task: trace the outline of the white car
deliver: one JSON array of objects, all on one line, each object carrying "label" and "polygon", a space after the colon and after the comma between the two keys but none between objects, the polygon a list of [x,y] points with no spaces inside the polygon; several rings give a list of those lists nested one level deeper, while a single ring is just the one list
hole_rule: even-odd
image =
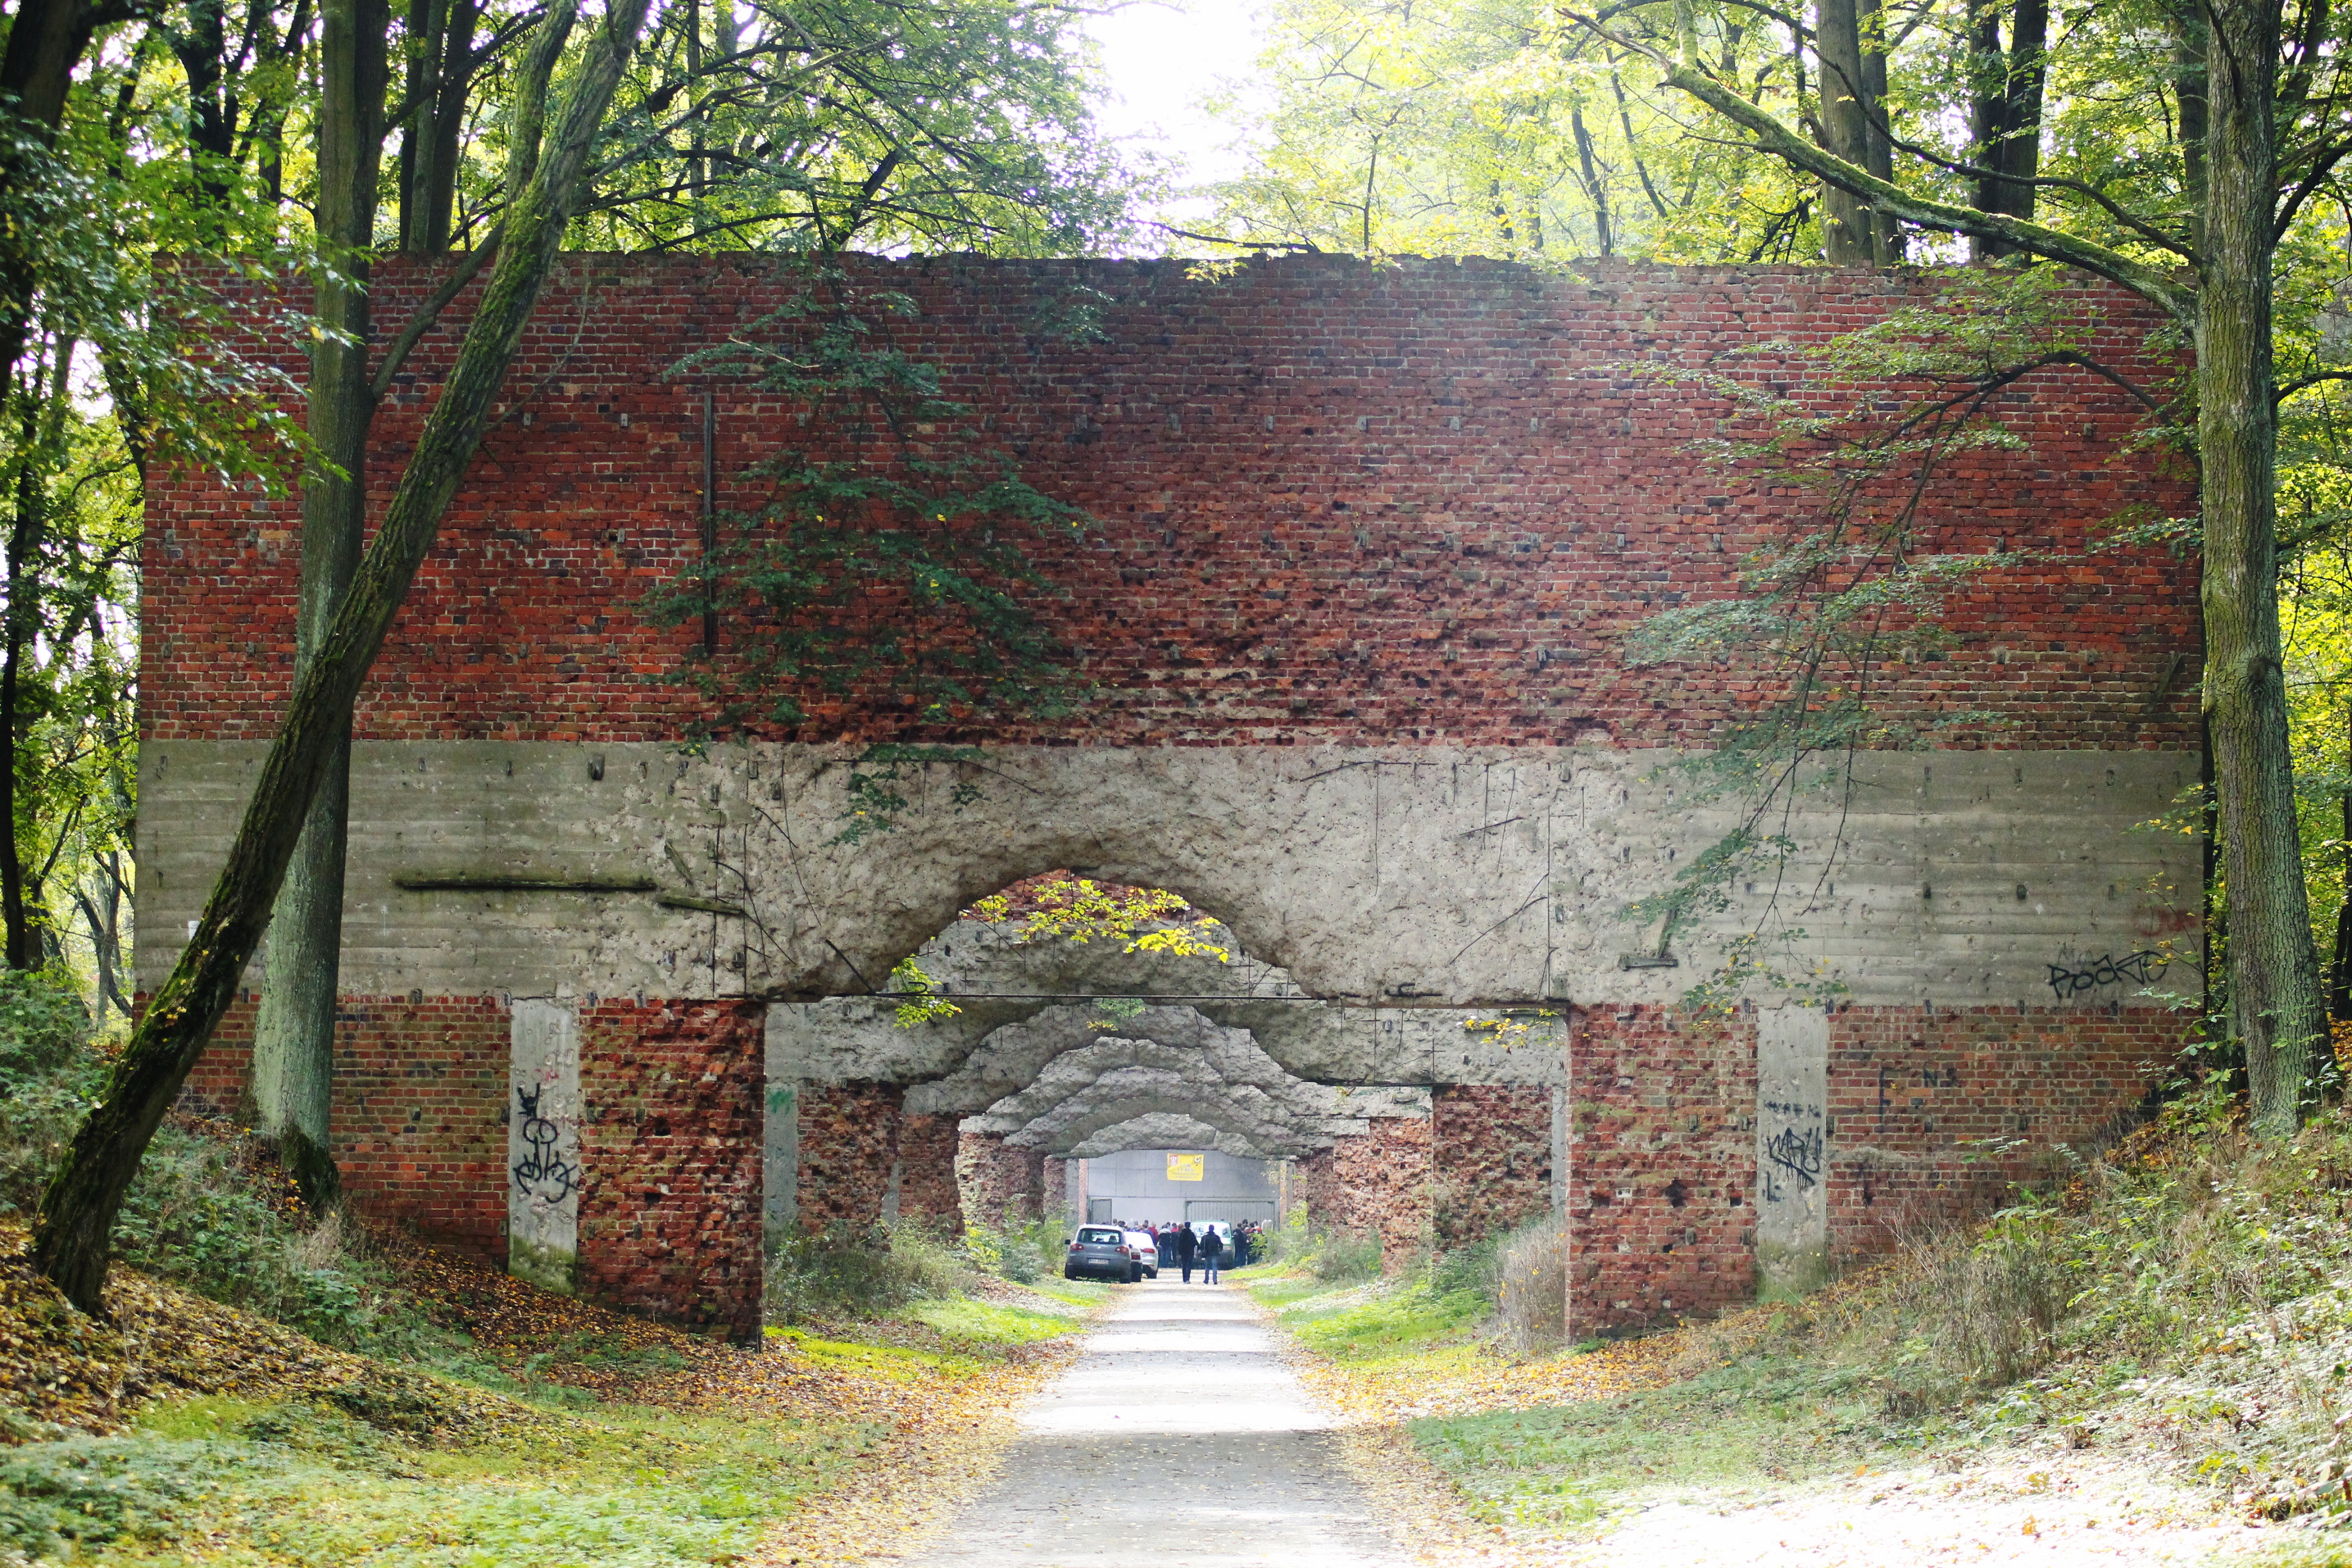
[{"label": "white car", "polygon": [[1157,1279],[1159,1261],[1155,1240],[1149,1231],[1129,1230],[1124,1232],[1125,1241],[1133,1250],[1136,1265],[1134,1279]]}]

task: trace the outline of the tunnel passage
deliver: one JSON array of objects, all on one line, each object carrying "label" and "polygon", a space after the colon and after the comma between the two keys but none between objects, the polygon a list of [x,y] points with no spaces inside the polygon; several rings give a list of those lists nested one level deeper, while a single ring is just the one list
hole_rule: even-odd
[{"label": "tunnel passage", "polygon": [[[1187,1149],[1283,1163],[1297,1173],[1290,1186],[1318,1224],[1380,1238],[1384,1259],[1400,1269],[1441,1236],[1470,1240],[1556,1208],[1566,1120],[1559,1049],[1481,1049],[1463,1010],[1366,1019],[1303,992],[1285,972],[1233,946],[1220,956],[1124,952],[1124,944],[1034,937],[966,915],[911,956],[961,1011],[942,1021],[902,1027],[894,1004],[856,998],[771,1007],[768,1017],[769,1102],[796,1107],[792,1122],[770,1121],[766,1214],[772,1227],[926,1219],[944,1226],[1084,1212],[1085,1178],[1072,1165],[1131,1149]],[[1475,1188],[1475,1207],[1455,1214],[1444,1195]],[[1451,1100],[1447,1139],[1431,1134],[1439,1102]]]},{"label": "tunnel passage", "polygon": [[[870,992],[976,896],[1048,866],[1185,892],[1312,1006],[1228,972],[1195,1009],[1308,1083],[1419,1089],[1428,1116],[1380,1116],[1293,1163],[1311,1204],[1368,1203],[1439,1238],[1488,1231],[1559,1184],[1582,1328],[1653,1322],[1745,1296],[1760,1264],[1795,1281],[1885,1248],[1906,1217],[1954,1215],[2137,1103],[2181,1033],[2148,990],[2199,962],[2199,843],[2137,831],[2198,779],[2200,626],[2194,559],[2111,548],[2119,509],[2193,504],[2137,435],[2138,405],[2087,371],[2047,366],[2006,394],[2018,444],[1971,450],[1916,517],[1923,549],[1989,561],[1941,611],[1946,647],[1872,675],[1896,747],[1851,757],[1785,822],[1789,866],[1658,945],[1620,919],[1738,826],[1737,807],[1690,794],[1686,774],[1770,695],[1738,660],[1629,660],[1625,639],[1660,611],[1740,592],[1743,561],[1809,528],[1816,497],[1694,460],[1741,416],[1701,378],[1740,365],[1776,386],[1805,379],[1787,346],[1936,304],[1946,273],[1581,265],[1573,277],[1491,262],[1297,256],[1202,277],[1181,264],[844,257],[843,277],[912,305],[888,320],[891,344],[940,372],[1028,480],[1096,525],[1040,556],[1040,613],[1097,700],[1067,716],[943,733],[869,693],[810,693],[810,724],[695,743],[710,714],[678,670],[698,639],[638,614],[649,587],[696,566],[706,517],[756,506],[759,466],[786,450],[846,460],[842,433],[769,391],[677,369],[793,304],[799,274],[773,257],[564,257],[520,350],[564,374],[529,380],[471,469],[356,707],[332,1148],[362,1207],[597,1296],[692,1324],[755,1327],[763,1211],[786,1141],[810,1145],[803,1207],[950,1215],[961,1119],[905,1104],[1035,1006],[983,998],[919,1036],[848,1008],[837,1051],[790,1012]],[[298,507],[232,476],[156,470],[143,528],[136,988],[152,996],[215,879],[291,679]],[[1790,970],[1843,985],[1832,1010],[1770,1005],[1694,1017],[1675,1003],[1758,928],[1790,934]],[[2139,385],[2173,373],[2143,307],[2087,280],[2051,297],[2088,352]],[[472,296],[457,298],[370,428],[379,507],[446,373]],[[876,742],[974,745],[980,758],[916,769],[891,831],[851,837],[854,779]],[[233,277],[220,296],[298,380],[307,354],[280,281]],[[187,1093],[232,1112],[247,1096],[249,993],[215,1034]],[[1146,989],[1084,951],[1042,963],[1032,988],[1088,998]],[[439,262],[392,259],[371,277],[380,320],[397,320],[440,287]],[[1504,1053],[1462,1021],[1529,1008],[1557,1011],[1564,1041]],[[1003,1193],[1045,1201],[1061,1158],[986,1134]],[[1101,330],[1082,343],[1023,335],[1082,290]],[[1891,381],[1840,388],[1839,403],[1906,395]]]}]

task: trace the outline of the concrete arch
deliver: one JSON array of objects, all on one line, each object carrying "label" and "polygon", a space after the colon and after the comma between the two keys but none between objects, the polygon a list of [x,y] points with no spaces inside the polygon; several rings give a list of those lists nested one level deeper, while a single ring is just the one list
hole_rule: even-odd
[{"label": "concrete arch", "polygon": [[1178,1113],[1153,1113],[1102,1128],[1067,1151],[1067,1157],[1090,1160],[1135,1149],[1169,1149],[1211,1151],[1247,1159],[1270,1158],[1269,1152],[1235,1134]]}]

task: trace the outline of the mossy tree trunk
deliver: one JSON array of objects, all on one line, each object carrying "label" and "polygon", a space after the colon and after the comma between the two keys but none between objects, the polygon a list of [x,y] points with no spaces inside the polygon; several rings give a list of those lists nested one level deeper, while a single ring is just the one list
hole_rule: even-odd
[{"label": "mossy tree trunk", "polygon": [[[370,386],[367,247],[374,230],[387,71],[388,10],[382,0],[327,0],[321,12],[320,97],[316,132],[319,193],[315,221],[324,260],[314,281],[314,314],[326,328],[311,348],[307,423],[319,455],[304,475],[301,573],[295,653],[297,674],[310,666],[357,567],[364,537],[366,442],[375,403]],[[332,1201],[340,1186],[329,1137],[347,818],[350,746],[348,722],[329,746],[314,799],[272,914],[261,1003],[255,1027],[253,1087],[261,1124],[314,1211]]]},{"label": "mossy tree trunk", "polygon": [[[2229,900],[2227,967],[2231,1028],[2244,1049],[2253,1126],[2270,1137],[2291,1135],[2312,1101],[2314,1051],[2326,1037],[2325,998],[2310,924],[2294,800],[2276,581],[2274,382],[2272,360],[2272,277],[2282,203],[2275,117],[2282,39],[2280,7],[2267,0],[2217,0],[2182,25],[2178,59],[2206,132],[2183,161],[2192,196],[2202,196],[2179,251],[2189,275],[2028,219],[1937,199],[1904,189],[1823,150],[1704,70],[1685,24],[1680,60],[1652,52],[1667,68],[1666,84],[1690,94],[1748,133],[1754,146],[1889,214],[1929,229],[1969,235],[2002,248],[2079,267],[2128,287],[2168,312],[2194,335],[2203,541],[2201,593],[2206,644],[2203,706]],[[2164,214],[2147,214],[2146,233],[2156,235]]]},{"label": "mossy tree trunk", "polygon": [[340,609],[299,675],[218,880],[193,936],[127,1044],[100,1101],[84,1119],[40,1205],[34,1248],[37,1267],[84,1312],[101,1312],[113,1222],[151,1139],[229,1003],[263,932],[321,780],[348,727],[354,698],[493,415],[498,394],[564,235],[601,122],[644,24],[650,0],[614,0],[599,22],[551,120],[546,151],[510,205],[496,265],[449,375]]}]

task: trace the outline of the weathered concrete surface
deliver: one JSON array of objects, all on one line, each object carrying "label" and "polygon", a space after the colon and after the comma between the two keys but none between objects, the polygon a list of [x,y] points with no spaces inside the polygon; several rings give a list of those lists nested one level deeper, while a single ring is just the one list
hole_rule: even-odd
[{"label": "weathered concrete surface", "polygon": [[1279,1563],[1287,1568],[1402,1568],[1412,1560],[1377,1529],[1370,1501],[1341,1469],[1328,1416],[1309,1399],[1237,1291],[1163,1281],[1139,1286],[1087,1340],[1078,1361],[1021,1414],[1022,1431],[999,1480],[954,1522],[947,1538],[914,1560],[920,1568],[1123,1568],[1139,1562],[1181,1565]]},{"label": "weathered concrete surface", "polygon": [[[1655,891],[1732,823],[1729,807],[1693,802],[1664,751],[1524,747],[1006,747],[991,753],[978,803],[950,805],[950,769],[912,783],[916,804],[894,831],[840,844],[849,752],[836,747],[750,744],[692,757],[664,744],[365,742],[355,747],[344,988],[354,994],[548,994],[560,983],[589,994],[838,996],[868,992],[976,897],[1051,866],[1175,890],[1230,924],[1242,946],[1313,996],[1391,1009],[1549,998],[1662,1002],[1679,993],[1732,931],[1784,917],[1861,1004],[2029,1005],[2052,999],[2052,966],[2137,948],[2194,925],[2197,845],[2186,837],[2129,831],[2161,811],[2197,772],[2186,752],[1874,752],[1813,782],[1790,831],[1800,850],[1787,874],[1738,888],[1732,908],[1677,946],[1682,970],[1621,969],[1638,936],[1617,918],[1627,901]],[[139,983],[153,988],[209,888],[264,750],[260,743],[158,740],[142,752]],[[395,877],[644,878],[659,885],[646,893],[406,891]],[[1317,1076],[1260,1011],[1296,1006],[1255,996],[1214,1017],[1245,1024],[1293,1071]],[[1234,995],[1252,980],[1205,962],[1178,983]],[[736,904],[744,915],[661,904],[661,894]]]},{"label": "weathered concrete surface", "polygon": [[1815,1290],[1830,1278],[1828,1178],[1831,1166],[1828,1084],[1830,1019],[1819,1008],[1790,1006],[1759,1010],[1757,1016],[1757,1133],[1758,1206],[1756,1251],[1760,1283],[1768,1290],[1796,1293]]},{"label": "weathered concrete surface", "polygon": [[509,1273],[548,1290],[569,1295],[576,1287],[580,1197],[582,1185],[580,1048],[577,1012],[572,1007],[546,998],[518,999],[513,1009],[508,1134],[509,1208],[508,1258]]},{"label": "weathered concrete surface", "polygon": [[1064,1155],[1117,1120],[1160,1113],[1189,1115],[1240,1137],[1261,1157],[1291,1157],[1358,1130],[1351,1124],[1373,1114],[1427,1115],[1431,1103],[1427,1091],[1407,1087],[1344,1091],[1294,1077],[1258,1047],[1246,1030],[1220,1027],[1188,1007],[1157,1007],[1113,1023],[1094,1009],[1063,1006],[996,1031],[952,1077],[910,1090],[907,1108],[922,1113],[973,1113],[969,1130],[1012,1134],[1012,1141]]}]

